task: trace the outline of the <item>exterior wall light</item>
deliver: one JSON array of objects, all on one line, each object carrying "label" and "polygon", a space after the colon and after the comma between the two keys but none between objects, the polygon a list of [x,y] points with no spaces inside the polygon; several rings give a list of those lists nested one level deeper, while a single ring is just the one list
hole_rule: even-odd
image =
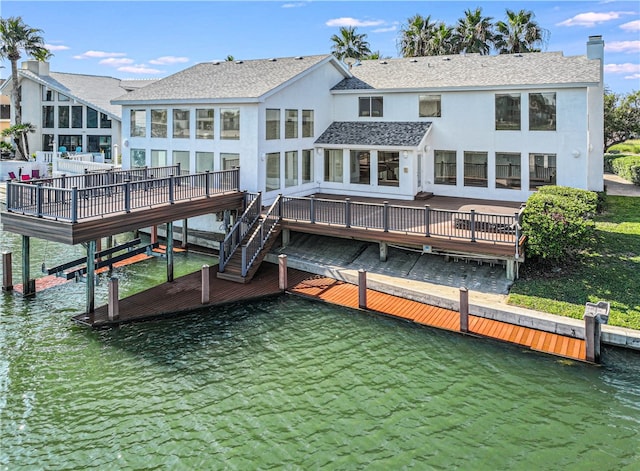
[{"label": "exterior wall light", "polygon": [[581,154],[579,150],[576,149],[572,151],[572,154],[574,158],[579,158]]}]

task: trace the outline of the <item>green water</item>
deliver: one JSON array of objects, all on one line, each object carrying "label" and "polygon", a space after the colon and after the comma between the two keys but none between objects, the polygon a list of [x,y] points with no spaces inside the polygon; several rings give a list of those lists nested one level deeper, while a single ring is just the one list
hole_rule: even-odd
[{"label": "green water", "polygon": [[[30,301],[11,294],[3,294],[0,327],[0,469],[100,470],[105,469],[238,470],[261,469],[473,469],[557,469],[640,470],[640,354],[612,349],[604,350],[604,366],[600,368],[566,361],[493,342],[413,326],[407,323],[285,296],[257,303],[205,310],[169,320],[128,325],[112,330],[92,331],[73,325],[68,318],[84,308],[84,283],[72,283],[42,292]],[[123,293],[134,292],[161,280],[165,273],[164,260],[156,259],[119,271]],[[82,251],[33,240],[33,272],[42,261],[67,260],[82,255]],[[194,270],[211,259],[191,253],[175,259],[178,273]],[[1,232],[2,250],[19,251],[19,238]],[[106,300],[106,282],[97,285],[98,306]]]}]

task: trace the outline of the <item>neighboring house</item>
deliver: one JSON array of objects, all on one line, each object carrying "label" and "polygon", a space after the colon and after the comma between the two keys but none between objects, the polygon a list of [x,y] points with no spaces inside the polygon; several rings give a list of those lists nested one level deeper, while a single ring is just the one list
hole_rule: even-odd
[{"label": "neighboring house", "polygon": [[[111,100],[125,93],[147,85],[151,81],[128,81],[102,76],[49,72],[49,63],[30,60],[22,63],[22,67],[18,72],[22,86],[22,122],[34,124],[37,132],[29,135],[30,152],[58,150],[63,146],[68,151],[103,152],[106,158],[111,158],[114,150],[121,141],[121,107],[112,104]],[[9,78],[0,88],[1,93],[8,98],[11,93],[12,82]]]},{"label": "neighboring house", "polygon": [[[4,95],[0,95],[0,133],[11,126],[10,121],[10,98]],[[0,87],[1,89],[6,80],[4,79],[0,79]]]},{"label": "neighboring house", "polygon": [[365,61],[348,69],[331,55],[229,62],[202,63],[111,101],[122,106],[123,160],[124,167],[152,166],[180,163],[182,171],[218,170],[240,166],[241,189],[262,193],[266,204],[279,194],[304,195],[318,192],[409,199],[424,191],[440,195],[524,202],[539,186],[555,184],[598,191],[603,190],[603,40],[597,35],[588,40],[586,56],[566,57],[557,52],[482,56],[474,54]]}]

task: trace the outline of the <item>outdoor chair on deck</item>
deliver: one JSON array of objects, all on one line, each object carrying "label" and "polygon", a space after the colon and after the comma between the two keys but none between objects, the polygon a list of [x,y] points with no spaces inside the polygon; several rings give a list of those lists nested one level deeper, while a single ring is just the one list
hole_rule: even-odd
[{"label": "outdoor chair on deck", "polygon": [[10,171],[9,173],[8,171],[9,179],[12,180],[16,180],[17,178],[14,172]]},{"label": "outdoor chair on deck", "polygon": [[31,178],[35,179],[39,179],[40,178],[40,174],[39,169],[33,169],[31,172]]},{"label": "outdoor chair on deck", "polygon": [[31,176],[27,174],[23,174],[22,176],[21,174],[21,181],[26,182],[30,181],[31,177]]}]

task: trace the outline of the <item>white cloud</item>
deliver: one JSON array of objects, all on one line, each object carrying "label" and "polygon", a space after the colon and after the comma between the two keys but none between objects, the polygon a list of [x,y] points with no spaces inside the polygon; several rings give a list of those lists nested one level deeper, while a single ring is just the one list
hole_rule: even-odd
[{"label": "white cloud", "polygon": [[609,52],[617,52],[636,53],[640,53],[640,40],[635,40],[631,41],[614,41],[609,43],[605,43],[605,50]]},{"label": "white cloud", "polygon": [[145,65],[136,65],[134,66],[128,66],[120,67],[116,70],[124,72],[135,74],[158,74],[162,72],[161,70],[151,68]]},{"label": "white cloud", "polygon": [[149,63],[155,65],[168,65],[187,62],[190,60],[186,57],[167,56],[163,56],[156,59],[150,60]]},{"label": "white cloud", "polygon": [[384,20],[361,20],[349,17],[343,17],[339,18],[331,19],[326,22],[326,26],[335,27],[360,27],[379,26],[384,24]]},{"label": "white cloud", "polygon": [[90,50],[78,55],[72,57],[75,59],[101,58],[122,57],[126,56],[126,53],[116,53],[101,51],[94,51]]},{"label": "white cloud", "polygon": [[397,30],[397,27],[395,26],[391,26],[389,27],[385,27],[372,30],[372,33],[379,33],[392,32]]},{"label": "white cloud", "polygon": [[630,14],[632,12],[618,12],[612,11],[610,12],[601,13],[591,12],[581,13],[575,16],[557,24],[559,26],[579,26],[592,27],[599,24],[618,19],[622,16]]},{"label": "white cloud", "polygon": [[640,74],[640,64],[625,63],[623,64],[606,64],[604,67],[605,72],[616,74]]},{"label": "white cloud", "polygon": [[640,73],[636,73],[628,76],[624,76],[624,79],[635,80],[636,80],[640,79]]},{"label": "white cloud", "polygon": [[621,29],[625,31],[629,31],[633,32],[634,31],[640,31],[640,20],[633,20],[635,21],[628,22],[621,25],[620,28]]},{"label": "white cloud", "polygon": [[107,59],[100,60],[98,64],[105,65],[116,67],[124,66],[125,65],[134,63],[134,60],[129,58],[105,58]]},{"label": "white cloud", "polygon": [[71,49],[67,46],[63,45],[59,45],[45,44],[45,48],[49,50],[50,51],[57,51],[68,50]]},{"label": "white cloud", "polygon": [[302,7],[306,6],[306,3],[302,2],[297,2],[295,3],[286,3],[282,5],[282,8],[295,8]]}]

